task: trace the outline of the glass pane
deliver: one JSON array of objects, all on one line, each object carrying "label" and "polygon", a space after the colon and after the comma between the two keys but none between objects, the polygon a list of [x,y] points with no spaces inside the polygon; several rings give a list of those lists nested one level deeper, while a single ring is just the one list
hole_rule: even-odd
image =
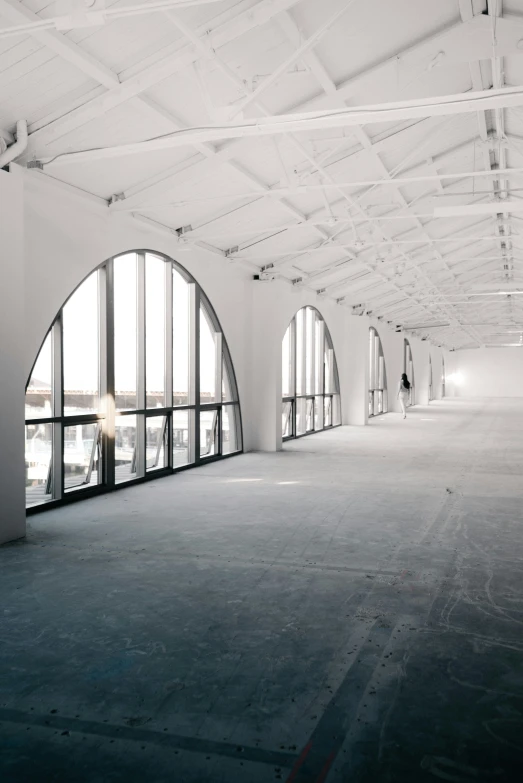
[{"label": "glass pane", "polygon": [[185,410],[174,410],[173,415],[173,467],[178,467],[191,463],[190,452],[190,442],[189,411]]},{"label": "glass pane", "polygon": [[374,392],[371,390],[369,390],[368,401],[368,413],[369,417],[374,415]]},{"label": "glass pane", "polygon": [[332,426],[332,397],[324,397],[324,427]]},{"label": "glass pane", "polygon": [[296,435],[301,435],[305,434],[306,430],[306,398],[298,398],[296,401]]},{"label": "glass pane", "polygon": [[282,396],[289,396],[293,393],[292,384],[292,325],[289,325],[282,342]]},{"label": "glass pane", "polygon": [[218,429],[217,424],[218,414],[217,410],[200,411],[200,457],[208,457],[218,454]]},{"label": "glass pane", "polygon": [[216,335],[214,330],[204,308],[200,306],[200,399],[202,403],[215,402],[216,401]]},{"label": "glass pane", "polygon": [[378,413],[383,413],[383,391],[379,390],[381,391],[378,391]]},{"label": "glass pane", "polygon": [[296,341],[296,394],[304,394],[305,351],[305,343],[304,339],[305,323],[305,309],[300,309],[296,315],[295,319]]},{"label": "glass pane", "polygon": [[384,386],[384,361],[383,356],[379,356],[378,373],[378,388],[383,390]]},{"label": "glass pane", "polygon": [[306,432],[312,432],[314,429],[314,403],[313,399],[306,399]]},{"label": "glass pane", "polygon": [[282,437],[284,438],[291,437],[293,433],[292,420],[292,415],[293,405],[292,401],[284,401],[282,404]]},{"label": "glass pane", "polygon": [[64,415],[81,414],[98,411],[99,405],[99,340],[98,317],[98,273],[95,272],[78,288],[63,308],[63,339]]},{"label": "glass pane", "polygon": [[306,369],[306,381],[305,385],[307,394],[313,393],[313,369],[313,365],[315,354],[314,347],[315,325],[315,311],[311,308],[306,308],[305,313],[305,326],[306,334],[305,345],[306,355],[305,359]]},{"label": "glass pane", "polygon": [[373,389],[381,388],[380,374],[381,348],[380,337],[376,334],[374,340],[374,384]]},{"label": "glass pane", "polygon": [[225,360],[222,360],[222,400],[225,402],[234,401],[234,396],[232,390],[233,388]]},{"label": "glass pane", "polygon": [[334,353],[333,349],[327,347],[325,351],[325,393],[331,393],[335,391],[334,386]]},{"label": "glass pane", "polygon": [[222,454],[228,454],[237,451],[239,447],[238,444],[236,428],[236,413],[235,406],[224,406],[222,409]]},{"label": "glass pane", "polygon": [[315,368],[314,391],[317,394],[323,394],[323,366],[324,344],[324,322],[316,316],[315,321]]},{"label": "glass pane", "polygon": [[64,427],[64,451],[63,455],[64,471],[64,488],[65,492],[97,485],[102,483],[101,466],[101,424],[97,422],[71,425]]},{"label": "glass pane", "polygon": [[388,410],[388,397],[387,390],[385,389],[382,396],[383,402],[383,411],[385,414]]},{"label": "glass pane", "polygon": [[146,372],[147,408],[165,407],[165,284],[166,262],[161,258],[147,254],[145,267],[146,305]]},{"label": "glass pane", "polygon": [[46,502],[52,499],[51,478],[52,452],[52,424],[30,424],[25,427],[25,471],[26,505],[31,506]]},{"label": "glass pane", "polygon": [[51,331],[44,342],[37,359],[28,385],[25,397],[25,419],[50,417],[53,415],[52,408],[52,350]]},{"label": "glass pane", "polygon": [[314,427],[316,431],[323,429],[323,418],[324,412],[323,397],[316,397],[314,402],[315,422]]},{"label": "glass pane", "polygon": [[369,389],[372,390],[375,388],[375,372],[374,370],[375,366],[375,362],[374,358],[375,354],[375,349],[374,330],[370,328],[369,333]]},{"label": "glass pane", "polygon": [[163,468],[167,466],[167,417],[163,416],[146,417],[146,471]]},{"label": "glass pane", "polygon": [[133,409],[137,407],[137,265],[136,254],[132,253],[114,259],[114,362],[115,384],[115,400],[116,410]]},{"label": "glass pane", "polygon": [[137,454],[136,450],[137,438],[137,415],[127,415],[115,417],[115,482],[120,483],[137,477]]},{"label": "glass pane", "polygon": [[333,426],[341,425],[341,416],[340,395],[334,395],[332,404],[333,408],[332,420]]},{"label": "glass pane", "polygon": [[190,345],[189,333],[190,325],[190,294],[192,287],[173,267],[173,405],[185,405],[189,403],[189,367]]}]

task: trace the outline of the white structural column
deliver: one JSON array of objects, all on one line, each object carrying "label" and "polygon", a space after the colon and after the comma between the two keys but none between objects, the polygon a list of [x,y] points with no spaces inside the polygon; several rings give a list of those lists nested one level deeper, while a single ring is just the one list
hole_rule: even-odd
[{"label": "white structural column", "polygon": [[2,282],[0,286],[0,396],[2,407],[0,420],[0,544],[25,536],[24,445],[24,386],[25,382],[23,366],[24,338],[24,227],[23,181],[20,170],[13,165],[11,173],[0,169],[0,257],[2,261]]},{"label": "white structural column", "polygon": [[257,326],[252,329],[251,372],[251,443],[253,451],[264,451],[271,452],[281,450],[282,446],[281,420],[282,400],[282,341],[287,323],[282,319],[275,317],[279,310],[279,301],[286,293],[282,286],[275,287],[262,283],[255,283],[253,291],[251,323]]},{"label": "white structural column", "polygon": [[347,325],[345,331],[346,338],[342,353],[337,355],[340,378],[342,413],[342,424],[365,425],[368,420],[369,361],[369,337],[370,319],[365,316],[357,316],[347,315]]}]

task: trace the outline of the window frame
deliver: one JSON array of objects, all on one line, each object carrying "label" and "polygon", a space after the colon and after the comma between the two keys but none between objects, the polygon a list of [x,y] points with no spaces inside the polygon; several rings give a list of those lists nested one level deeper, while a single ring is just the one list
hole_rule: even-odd
[{"label": "window frame", "polygon": [[[151,480],[222,459],[227,459],[243,452],[243,432],[241,408],[236,376],[225,336],[212,306],[198,282],[175,260],[154,250],[144,248],[125,251],[106,260],[86,276],[66,299],[45,335],[30,371],[25,389],[27,393],[40,352],[49,334],[51,338],[52,371],[50,416],[25,419],[25,426],[47,424],[52,428],[52,446],[50,476],[44,488],[51,484],[51,499],[28,505],[26,491],[26,512],[30,514],[54,508],[60,505]],[[64,367],[63,342],[63,310],[73,295],[91,275],[98,275],[98,321],[100,410],[95,413],[66,415],[64,409],[63,371]],[[115,401],[114,286],[114,261],[118,258],[135,253],[137,262],[137,387],[135,408],[116,411]],[[147,408],[146,379],[145,284],[147,255],[162,259],[165,264],[164,311],[165,315],[164,346],[164,406]],[[102,423],[102,475],[99,484],[67,492],[64,483],[64,433],[66,427],[85,423]],[[186,405],[173,405],[173,274],[175,270],[189,285],[189,396]],[[216,363],[216,401],[205,403],[200,400],[200,322],[202,307],[217,336],[221,357]],[[137,464],[137,476],[127,480],[116,482],[115,436],[117,420],[121,422],[127,415],[136,417],[137,434],[133,458]],[[167,439],[166,467],[147,469],[146,438],[147,418],[166,417]],[[189,410],[189,464],[173,466],[173,419],[175,412]],[[218,453],[200,457],[200,413],[209,409],[217,409]],[[222,408],[227,405],[235,427],[236,450],[222,454]],[[224,399],[221,380],[226,371],[230,384],[230,399]]]},{"label": "window frame", "polygon": [[[388,413],[388,391],[386,366],[382,343],[380,336],[376,328],[371,326],[369,329],[369,345],[373,345],[369,352],[369,369],[368,378],[369,382],[368,395],[368,418],[371,418]],[[380,374],[380,366],[384,372]],[[380,379],[383,381],[380,385]]]},{"label": "window frame", "polygon": [[[411,407],[416,404],[415,383],[415,379],[414,364],[412,350],[409,340],[404,337],[403,362],[403,372],[406,373],[410,383],[409,396],[406,407]],[[407,351],[408,353],[408,359],[407,356]]]},{"label": "window frame", "polygon": [[[282,442],[304,437],[341,426],[342,422],[341,399],[337,361],[333,343],[327,324],[319,311],[314,306],[306,305],[296,312],[282,338],[282,345],[289,331],[289,377],[291,393],[281,397],[282,433]],[[330,399],[330,419],[334,421],[336,398],[339,406],[339,423],[325,424],[325,407],[326,399]],[[327,351],[332,353],[332,391],[326,391],[327,371]],[[284,436],[284,408],[286,404],[290,404],[290,434]],[[298,433],[298,412],[303,407],[305,419],[303,431]],[[310,416],[313,428],[306,430],[307,405],[313,403]],[[317,408],[321,404],[321,427],[316,428]],[[319,356],[321,356],[322,367],[319,373],[317,365]],[[298,336],[298,325],[301,325],[303,333],[300,340]],[[302,347],[301,356],[298,356],[298,346]],[[318,335],[321,346],[321,352],[318,348]],[[282,361],[282,379],[283,377],[283,359]],[[297,378],[299,369],[301,378]],[[315,389],[318,382],[320,389]]]}]

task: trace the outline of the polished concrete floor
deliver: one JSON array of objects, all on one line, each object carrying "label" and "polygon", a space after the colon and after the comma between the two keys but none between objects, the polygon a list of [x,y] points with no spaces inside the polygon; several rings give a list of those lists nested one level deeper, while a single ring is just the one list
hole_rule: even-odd
[{"label": "polished concrete floor", "polygon": [[28,783],[261,783],[277,780],[299,783],[417,783],[521,780],[523,752],[523,400],[449,400],[413,409],[405,422],[397,413],[380,417],[365,428],[341,428],[293,442],[280,454],[250,454],[32,517],[27,541],[0,548],[0,781]]}]

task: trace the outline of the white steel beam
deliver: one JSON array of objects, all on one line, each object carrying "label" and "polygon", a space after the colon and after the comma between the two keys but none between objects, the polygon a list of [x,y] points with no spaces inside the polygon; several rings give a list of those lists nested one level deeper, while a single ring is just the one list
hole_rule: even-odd
[{"label": "white steel beam", "polygon": [[[396,188],[408,185],[424,183],[437,183],[441,181],[482,178],[497,177],[501,174],[523,176],[523,167],[499,170],[460,172],[455,174],[445,173],[439,173],[435,175],[424,175],[408,177],[397,177],[386,179],[356,180],[337,183],[333,182],[327,182],[291,187],[267,187],[266,192],[267,197],[298,196],[308,193],[353,188],[365,188],[373,186],[392,186]],[[253,194],[245,191],[239,193],[208,197],[181,199],[175,200],[147,201],[143,206],[150,208],[160,208],[166,206],[184,206],[192,204],[218,201],[222,202],[226,199],[238,199],[247,198]],[[117,211],[130,211],[125,200],[118,203],[119,207]],[[52,164],[47,163],[45,168],[51,168],[56,161]],[[339,205],[338,201],[330,206]],[[407,219],[410,215],[405,215],[403,219]],[[359,197],[355,195],[355,200]]]},{"label": "white steel beam", "polygon": [[[119,84],[119,80],[116,74],[63,35],[53,30],[42,30],[35,28],[30,34],[42,44],[50,49],[63,59],[91,78],[108,88],[112,88]],[[16,24],[29,23],[34,24],[42,21],[40,17],[33,13],[17,0],[0,0],[0,16]]]},{"label": "white steel beam", "polygon": [[313,48],[348,10],[356,0],[345,0],[345,5],[340,9],[317,30],[304,42],[282,63],[268,76],[264,80],[251,94],[246,96],[235,108],[229,117],[232,119],[242,112],[248,106],[257,101],[260,96],[269,87],[277,81],[280,76],[288,70],[292,65]]},{"label": "white steel beam", "polygon": [[[329,95],[335,95],[337,90],[336,85],[329,75],[313,49],[308,50],[301,58],[310,69],[312,73],[325,93]],[[295,47],[299,47],[303,37],[301,31],[289,11],[281,13],[277,18],[278,23],[289,39]]]},{"label": "white steel beam", "polygon": [[[55,164],[88,162],[138,154],[207,142],[236,138],[254,138],[299,132],[305,132],[329,128],[343,128],[374,123],[391,122],[420,117],[428,117],[476,112],[481,109],[493,109],[523,105],[523,87],[518,86],[484,91],[477,93],[472,92],[427,99],[426,98],[360,107],[348,107],[344,109],[334,109],[327,112],[314,112],[263,117],[228,125],[182,130],[152,140],[85,151],[63,153],[56,158]],[[129,90],[130,79],[109,93],[127,94],[125,100],[131,98],[136,85]],[[140,88],[139,92],[151,85],[145,76],[141,74],[146,85]],[[114,101],[105,101],[107,109],[115,107]],[[85,107],[81,107],[78,112],[82,113]],[[107,92],[100,100],[107,97]]]},{"label": "white steel beam", "polygon": [[86,9],[77,15],[73,14],[67,15],[48,17],[44,19],[37,17],[36,21],[27,21],[23,23],[0,29],[0,38],[5,38],[23,35],[35,35],[41,32],[45,32],[55,30],[70,30],[79,27],[97,27],[103,25],[108,20],[158,13],[172,7],[185,8],[203,5],[209,5],[220,2],[222,0],[148,0],[148,2],[130,5],[89,10],[86,3]]},{"label": "white steel beam", "polygon": [[[199,57],[194,46],[187,46],[176,42],[166,56],[136,75],[113,87],[106,92],[88,101],[83,105],[52,122],[48,125],[30,134],[30,149],[36,152],[46,145],[102,115],[119,105],[133,98],[191,64]],[[295,5],[300,0],[274,0],[260,3],[253,8],[244,3],[239,4],[246,9],[233,16],[228,11],[221,15],[222,22],[210,31],[207,25],[200,28],[200,35],[212,35],[213,47],[217,49],[237,39],[247,32],[269,21],[277,14]]]}]

